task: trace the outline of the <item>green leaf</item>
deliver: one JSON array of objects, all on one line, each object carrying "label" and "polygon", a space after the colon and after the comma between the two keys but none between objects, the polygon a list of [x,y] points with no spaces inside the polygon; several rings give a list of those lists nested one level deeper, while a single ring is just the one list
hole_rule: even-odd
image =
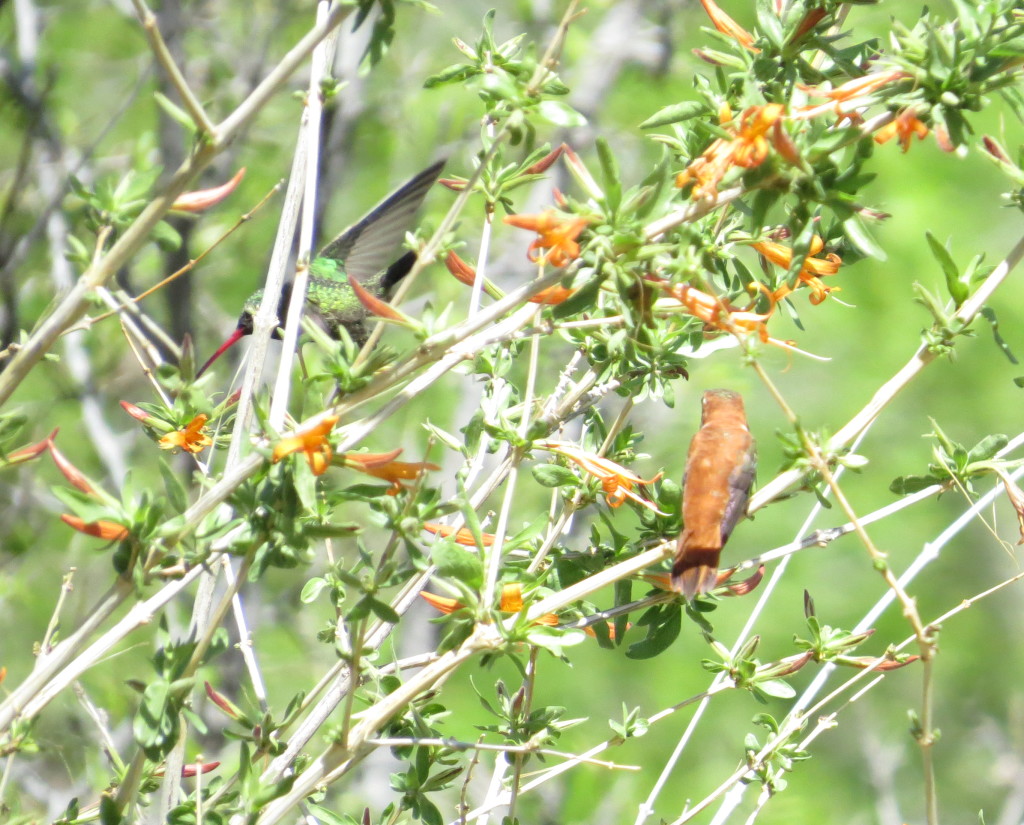
[{"label": "green leaf", "polygon": [[370,598],[370,609],[381,621],[392,624],[397,624],[400,620],[400,616],[391,605],[378,599]]},{"label": "green leaf", "polygon": [[586,125],[587,121],[582,114],[564,102],[553,100],[543,100],[536,109],[539,115],[553,125],[563,128],[570,128]]},{"label": "green leaf", "polygon": [[564,658],[563,648],[580,644],[588,638],[585,632],[580,629],[565,630],[539,625],[533,625],[527,634],[526,639],[528,643],[545,649],[560,658]]},{"label": "green leaf", "polygon": [[147,686],[144,692],[142,702],[133,722],[133,733],[135,740],[146,754],[147,758],[155,762],[161,761],[176,743],[179,727],[179,719],[175,703],[172,699],[170,683],[160,680]]},{"label": "green leaf", "polygon": [[431,560],[442,576],[460,581],[472,588],[477,589],[483,584],[483,567],[479,557],[460,546],[449,541],[440,541],[433,546],[431,553]]},{"label": "green leaf", "polygon": [[595,277],[580,287],[567,299],[553,308],[552,314],[555,319],[568,318],[594,306],[604,278],[600,277]]},{"label": "green leaf", "polygon": [[438,73],[427,78],[424,84],[424,88],[428,89],[432,89],[445,84],[464,80],[480,72],[473,64],[464,63],[450,65]]},{"label": "green leaf", "polygon": [[158,462],[159,471],[160,471],[168,498],[174,510],[179,513],[183,512],[188,506],[186,491],[177,474],[172,471],[165,459],[161,458]]},{"label": "green leaf", "polygon": [[654,657],[666,649],[675,641],[681,630],[681,623],[682,611],[678,605],[673,604],[660,607],[654,624],[651,624],[647,637],[629,647],[626,652],[627,657],[633,659],[644,659]]},{"label": "green leaf", "polygon": [[781,679],[773,679],[756,683],[756,689],[766,694],[775,698],[786,699],[794,697],[796,693],[795,689],[785,681]]},{"label": "green leaf", "polygon": [[1009,443],[1009,437],[1003,434],[992,434],[987,436],[968,450],[967,461],[968,464],[979,461],[986,461],[992,458]]},{"label": "green leaf", "polygon": [[969,288],[962,278],[960,273],[948,250],[934,236],[930,231],[926,231],[926,238],[933,256],[939,263],[944,275],[947,289],[958,309],[969,295]]},{"label": "green leaf", "polygon": [[640,124],[639,128],[643,129],[659,127],[685,121],[694,118],[710,111],[709,107],[701,101],[685,101],[664,107]]},{"label": "green leaf", "polygon": [[100,796],[99,807],[99,819],[100,825],[121,825],[125,820],[120,812],[117,804],[113,796],[109,793],[105,793]]},{"label": "green leaf", "polygon": [[327,808],[312,803],[307,799],[302,806],[311,812],[318,822],[328,825],[359,825],[359,820],[347,814],[339,814]]},{"label": "green leaf", "polygon": [[418,798],[418,809],[419,819],[426,825],[444,825],[444,818],[437,806],[424,795],[420,794]]},{"label": "green leaf", "polygon": [[925,476],[909,475],[907,476],[899,477],[892,481],[889,487],[890,491],[898,495],[906,495],[918,492],[931,486],[942,483],[941,480],[934,476]]},{"label": "green leaf", "polygon": [[182,244],[182,239],[178,231],[165,221],[160,221],[153,227],[152,234],[153,239],[161,250],[168,252],[172,252],[178,250]]},{"label": "green leaf", "polygon": [[571,469],[557,464],[534,465],[531,470],[535,480],[544,487],[555,488],[571,484],[578,484],[579,480]]},{"label": "green leaf", "polygon": [[250,804],[250,810],[254,813],[259,811],[272,801],[290,791],[298,774],[292,774],[268,786],[264,786],[257,791],[251,798]]},{"label": "green leaf", "polygon": [[303,527],[302,531],[305,536],[311,538],[334,538],[351,537],[361,532],[363,528],[360,524],[352,523],[325,523],[321,524],[310,524]]},{"label": "green leaf", "polygon": [[618,211],[621,201],[622,192],[621,181],[621,176],[617,161],[607,141],[603,138],[599,138],[595,141],[603,175],[605,201],[610,212],[614,214]]},{"label": "green leaf", "polygon": [[1008,344],[1001,336],[998,329],[999,325],[994,310],[988,306],[984,306],[980,311],[981,315],[988,320],[991,326],[994,339],[996,344],[1012,364],[1017,365],[1018,361],[1010,349]]},{"label": "green leaf", "polygon": [[849,242],[863,254],[880,261],[887,261],[887,256],[883,248],[876,243],[859,216],[854,215],[842,223],[844,233]]},{"label": "green leaf", "polygon": [[154,92],[154,99],[158,106],[173,120],[180,124],[192,134],[198,133],[198,129],[194,121],[188,113],[169,100],[166,96],[159,92]]},{"label": "green leaf", "polygon": [[306,582],[300,593],[300,601],[305,604],[309,604],[315,601],[324,590],[331,586],[324,577],[315,577]]}]

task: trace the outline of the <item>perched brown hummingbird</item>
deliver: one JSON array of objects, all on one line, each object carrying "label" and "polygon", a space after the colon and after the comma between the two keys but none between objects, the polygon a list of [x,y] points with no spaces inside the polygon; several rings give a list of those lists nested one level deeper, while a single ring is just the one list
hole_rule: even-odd
[{"label": "perched brown hummingbird", "polygon": [[749,494],[757,468],[755,443],[747,426],[742,398],[738,393],[722,389],[714,389],[703,393],[701,427],[691,442],[684,475],[682,504],[684,528],[680,536],[671,574],[672,587],[691,601],[695,595],[708,592],[715,586],[721,551],[738,521],[745,516]]},{"label": "perched brown hummingbird", "polygon": [[[368,337],[364,322],[367,313],[348,282],[347,275],[351,276],[373,295],[386,300],[391,290],[411,269],[416,260],[416,252],[409,251],[388,266],[387,263],[402,240],[429,189],[436,181],[446,161],[441,160],[418,174],[389,195],[359,221],[345,230],[323,248],[311,263],[304,312],[334,338],[340,337],[339,329],[343,327],[356,345],[362,346]],[[254,316],[263,298],[263,290],[258,290],[247,299],[235,330],[198,371],[197,378],[224,352],[244,336],[252,333]],[[278,319],[283,318],[290,299],[292,286],[291,281],[283,287],[277,308]]]}]

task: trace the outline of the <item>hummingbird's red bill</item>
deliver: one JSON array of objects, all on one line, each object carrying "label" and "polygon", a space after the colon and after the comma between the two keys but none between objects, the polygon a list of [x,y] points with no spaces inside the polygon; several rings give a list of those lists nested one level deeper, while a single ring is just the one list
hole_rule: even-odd
[{"label": "hummingbird's red bill", "polygon": [[197,379],[228,349],[240,340],[246,333],[243,327],[239,326],[202,366],[196,374]]}]

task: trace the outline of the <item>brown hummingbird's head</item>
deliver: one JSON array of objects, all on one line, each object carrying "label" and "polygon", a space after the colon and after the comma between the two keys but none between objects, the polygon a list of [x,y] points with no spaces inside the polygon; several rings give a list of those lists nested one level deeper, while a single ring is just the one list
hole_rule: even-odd
[{"label": "brown hummingbird's head", "polygon": [[702,398],[702,423],[715,418],[727,416],[736,417],[745,422],[745,416],[742,396],[738,393],[724,389],[713,389],[705,392]]}]

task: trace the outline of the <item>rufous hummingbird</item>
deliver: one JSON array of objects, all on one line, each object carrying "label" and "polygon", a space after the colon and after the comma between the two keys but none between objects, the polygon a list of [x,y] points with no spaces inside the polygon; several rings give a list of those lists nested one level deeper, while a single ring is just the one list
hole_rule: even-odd
[{"label": "rufous hummingbird", "polygon": [[[410,250],[388,266],[387,263],[401,242],[429,189],[436,181],[444,165],[442,159],[408,181],[385,198],[364,217],[328,243],[311,263],[304,312],[336,339],[342,326],[357,346],[362,346],[369,337],[364,323],[367,312],[347,280],[349,274],[373,295],[386,300],[392,288],[410,271],[416,260],[416,253]],[[224,352],[244,336],[253,333],[253,319],[263,298],[263,289],[247,298],[235,330],[198,371],[197,378]],[[277,310],[278,318],[283,319],[291,294],[292,282],[283,287]]]},{"label": "rufous hummingbird", "polygon": [[747,426],[742,398],[738,393],[722,389],[713,389],[703,394],[701,426],[690,443],[683,484],[682,509],[684,526],[679,539],[671,574],[672,587],[691,601],[696,595],[710,591],[716,584],[721,551],[738,521],[745,516],[750,492],[756,469],[756,445]]}]

